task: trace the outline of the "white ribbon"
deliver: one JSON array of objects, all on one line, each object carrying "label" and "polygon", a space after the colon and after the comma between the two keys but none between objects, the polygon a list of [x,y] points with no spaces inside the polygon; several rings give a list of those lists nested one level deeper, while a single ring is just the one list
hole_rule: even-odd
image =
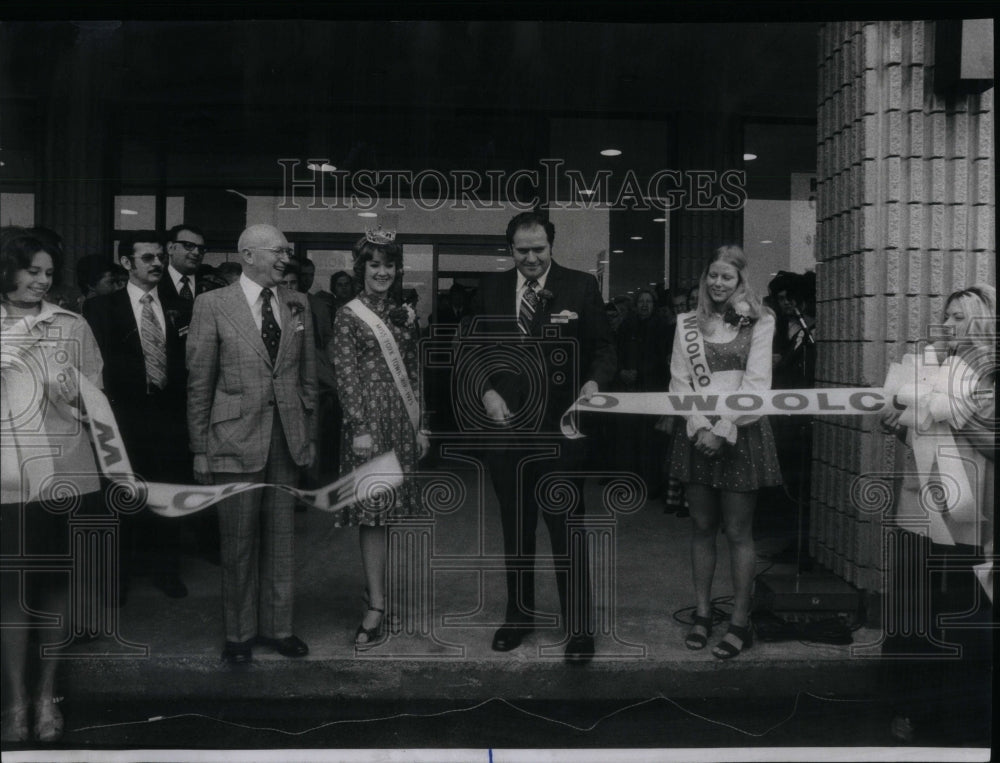
[{"label": "white ribbon", "polygon": [[759,415],[845,415],[854,416],[875,414],[884,409],[891,399],[880,388],[829,388],[824,389],[769,390],[756,392],[729,392],[676,394],[660,392],[652,393],[597,393],[588,401],[579,398],[563,415],[560,426],[563,435],[571,439],[582,437],[575,424],[575,412],[586,411],[619,414],[674,415],[689,415],[696,412],[705,415],[737,416],[751,413]]},{"label": "white ribbon", "polygon": [[403,360],[391,331],[379,317],[358,299],[356,298],[345,306],[354,312],[373,332],[378,342],[399,394],[408,414],[415,432],[419,432],[420,422],[419,403],[410,383]]},{"label": "white ribbon", "polygon": [[403,483],[402,469],[395,452],[384,453],[330,484],[317,490],[300,490],[286,485],[266,483],[233,483],[218,485],[183,485],[139,481],[133,472],[111,408],[104,394],[85,377],[80,375],[80,396],[89,422],[88,426],[101,472],[113,482],[126,487],[132,494],[122,500],[138,505],[142,500],[151,511],[166,517],[181,517],[200,511],[226,498],[246,491],[271,487],[281,490],[322,511],[333,512],[363,500],[369,503]]}]

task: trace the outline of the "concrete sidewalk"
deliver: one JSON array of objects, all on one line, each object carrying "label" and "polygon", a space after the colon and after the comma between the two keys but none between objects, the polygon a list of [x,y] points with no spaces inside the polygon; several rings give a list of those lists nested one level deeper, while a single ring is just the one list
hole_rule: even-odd
[{"label": "concrete sidewalk", "polygon": [[[724,662],[683,646],[687,626],[675,620],[672,613],[692,604],[688,549],[690,520],[662,513],[662,503],[650,501],[637,510],[611,511],[605,506],[605,489],[593,478],[587,480],[588,522],[598,557],[609,561],[611,573],[594,577],[599,620],[595,659],[586,667],[570,667],[563,663],[563,630],[557,626],[558,601],[553,571],[540,570],[536,577],[538,607],[551,615],[552,627],[537,629],[518,649],[504,654],[490,650],[490,640],[503,615],[504,587],[499,516],[487,475],[458,460],[441,462],[433,475],[442,507],[429,521],[399,534],[399,557],[407,566],[423,559],[431,571],[416,580],[400,579],[407,602],[400,605],[398,630],[381,646],[356,654],[352,638],[362,615],[364,586],[356,528],[334,528],[331,517],[315,510],[296,513],[296,633],[310,645],[310,656],[300,660],[285,659],[265,648],[255,648],[253,665],[235,670],[220,660],[223,638],[220,598],[220,569],[198,558],[184,557],[182,575],[191,593],[185,599],[168,599],[146,579],[137,578],[119,615],[120,642],[106,637],[78,647],[86,655],[65,661],[62,692],[74,698],[352,697],[388,699],[532,698],[595,699],[657,696],[792,696],[803,690],[822,694],[863,695],[873,689],[877,660],[852,658],[849,647],[797,642],[757,643],[737,659]],[[727,545],[721,537],[715,595],[729,593]],[[759,570],[795,572],[764,558],[780,549],[763,538],[758,546]],[[854,633],[855,644],[877,642],[879,631],[863,628]],[[538,528],[542,568],[548,552],[547,532]]]}]

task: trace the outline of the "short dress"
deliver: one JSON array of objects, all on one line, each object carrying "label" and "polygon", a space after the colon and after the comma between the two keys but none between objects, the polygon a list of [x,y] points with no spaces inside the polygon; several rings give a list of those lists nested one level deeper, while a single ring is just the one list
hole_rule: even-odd
[{"label": "short dress", "polygon": [[[732,492],[746,492],[783,483],[773,433],[765,416],[738,426],[736,444],[724,443],[719,456],[710,459],[696,450],[687,435],[685,427],[676,427],[670,455],[669,476],[687,484],[697,484]],[[713,375],[723,372],[747,370],[754,333],[754,325],[740,328],[735,338],[725,343],[704,342],[706,360]],[[682,355],[683,342],[675,340],[672,370],[677,369],[681,363],[686,369],[687,361]],[[768,364],[765,374],[769,381],[770,339],[766,337],[767,357],[756,360]],[[691,392],[690,388],[682,390],[672,385],[671,392]],[[736,391],[723,389],[712,384],[711,391]],[[720,418],[709,416],[708,420],[713,426]],[[764,336],[758,344],[763,345]]]},{"label": "short dress", "polygon": [[[347,507],[336,514],[335,525],[381,526],[401,517],[424,514],[420,487],[413,475],[417,470],[419,454],[415,431],[374,333],[346,304],[335,315],[333,335],[326,350],[334,367],[339,398],[344,412],[341,440],[340,474],[345,475],[369,460],[355,456],[352,447],[354,436],[370,433],[373,440],[372,457],[394,450],[404,473],[403,484],[395,490],[393,501],[360,502]],[[400,327],[388,316],[396,305],[390,301],[363,293],[357,298],[376,314],[391,331],[403,360],[411,386],[418,395],[420,391],[418,359],[418,331],[416,324]]]}]

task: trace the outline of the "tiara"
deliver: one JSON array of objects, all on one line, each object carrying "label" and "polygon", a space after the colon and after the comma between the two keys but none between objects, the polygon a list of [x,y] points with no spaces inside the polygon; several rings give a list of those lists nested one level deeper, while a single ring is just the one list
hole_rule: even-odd
[{"label": "tiara", "polygon": [[380,245],[390,244],[394,242],[396,235],[395,231],[384,229],[380,224],[373,228],[367,228],[365,231],[365,237],[367,241],[373,244]]}]

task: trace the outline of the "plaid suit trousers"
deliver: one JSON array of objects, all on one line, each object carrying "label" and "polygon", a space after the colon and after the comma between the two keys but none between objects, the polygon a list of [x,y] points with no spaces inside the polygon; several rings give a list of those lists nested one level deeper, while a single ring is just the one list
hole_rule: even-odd
[{"label": "plaid suit trousers", "polygon": [[[221,541],[222,584],[225,636],[227,641],[242,642],[254,637],[282,638],[292,634],[294,586],[294,497],[284,492],[266,488],[239,494],[218,503]],[[239,482],[262,482],[295,486],[299,470],[292,459],[278,413],[275,409],[269,453],[264,469],[251,473],[227,473],[214,475],[215,484]]]}]

